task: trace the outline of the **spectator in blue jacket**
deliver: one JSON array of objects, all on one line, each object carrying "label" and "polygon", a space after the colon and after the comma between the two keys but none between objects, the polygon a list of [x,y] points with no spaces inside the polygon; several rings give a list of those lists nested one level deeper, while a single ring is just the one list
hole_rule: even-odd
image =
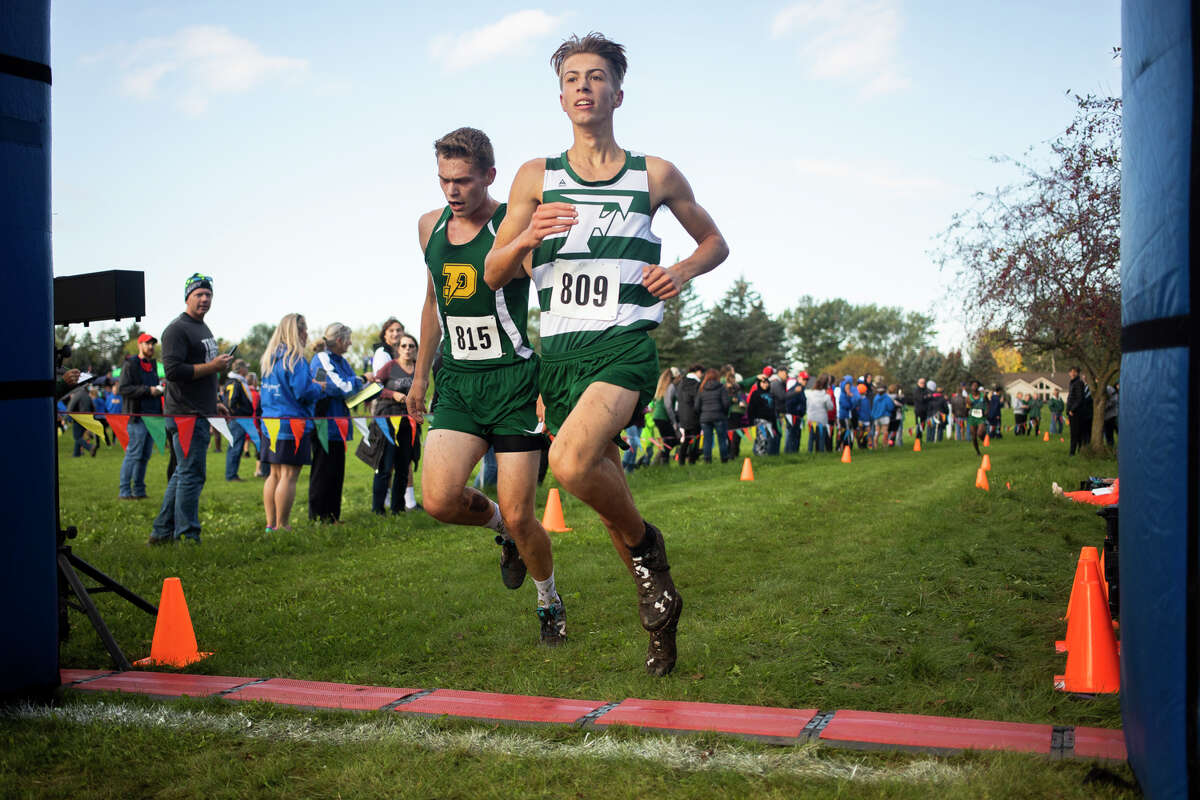
[{"label": "spectator in blue jacket", "polygon": [[874,430],[873,404],[874,400],[873,394],[870,390],[870,384],[864,379],[857,384],[856,388],[858,395],[857,411],[858,429],[858,445],[861,450],[872,446],[872,434]]},{"label": "spectator in blue jacket", "polygon": [[[265,420],[275,418],[280,422],[278,432],[267,454],[271,472],[264,484],[263,495],[267,532],[278,530],[290,531],[290,516],[300,469],[311,461],[309,437],[315,402],[324,395],[326,383],[315,380],[303,352],[308,336],[306,321],[302,315],[293,313],[284,316],[270,339],[261,362],[262,376],[261,393],[262,415]],[[294,419],[304,419],[304,429],[299,438],[294,434],[290,422]]]},{"label": "spectator in blue jacket", "polygon": [[854,419],[854,411],[857,407],[858,397],[854,387],[853,376],[845,375],[841,381],[838,399],[837,417],[839,432],[839,441],[836,449],[851,445],[853,440]]},{"label": "spectator in blue jacket", "polygon": [[[308,510],[309,520],[339,524],[345,471],[346,441],[352,440],[352,426],[349,422],[350,412],[345,400],[363,388],[363,383],[344,356],[351,346],[352,330],[344,324],[335,322],[326,327],[323,337],[312,346],[315,353],[308,368],[317,380],[326,382],[325,395],[316,402],[312,449],[312,463],[310,474]],[[335,418],[343,418],[346,434],[344,438]],[[322,425],[327,433],[324,444],[318,430]]]},{"label": "spectator in blue jacket", "polygon": [[881,441],[886,447],[889,440],[888,433],[892,417],[896,408],[895,403],[891,396],[887,394],[885,386],[881,383],[876,386],[876,393],[871,405],[871,417],[874,423],[874,435],[872,446],[878,448]]},{"label": "spectator in blue jacket", "polygon": [[807,411],[806,387],[809,376],[807,372],[801,371],[787,389],[784,398],[784,412],[788,418],[788,428],[784,449],[784,453],[796,453],[800,451],[801,435],[804,429],[804,421]]},{"label": "spectator in blue jacket", "polygon": [[987,413],[987,421],[990,432],[991,438],[1002,438],[1001,415],[1002,408],[1005,404],[1004,399],[1004,391],[1002,386],[997,384],[989,399],[989,403]]}]

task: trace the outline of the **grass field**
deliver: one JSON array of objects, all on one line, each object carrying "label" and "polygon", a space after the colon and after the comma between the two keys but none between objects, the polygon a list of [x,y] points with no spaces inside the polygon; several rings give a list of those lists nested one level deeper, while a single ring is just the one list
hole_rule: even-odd
[{"label": "grass field", "polygon": [[[1051,480],[1070,487],[1089,475],[1115,475],[1115,458],[1067,457],[1065,444],[1007,436],[990,446],[992,492],[973,489],[978,459],[967,442],[855,454],[849,466],[827,454],[754,459],[755,482],[739,482],[741,462],[638,470],[629,480],[643,513],[665,531],[676,583],[686,598],[677,670],[665,679],[650,679],[641,669],[646,637],[638,625],[633,588],[592,511],[565,496],[565,517],[574,532],[554,535],[557,580],[568,612],[569,645],[552,651],[538,647],[533,586],[510,593],[499,583],[498,549],[481,530],[443,526],[421,513],[383,520],[369,513],[369,470],[349,458],[342,527],[298,523],[291,534],[264,534],[259,482],[224,483],[223,455],[209,454],[209,483],[202,498],[203,545],[149,548],[144,545],[158,503],[116,501],[120,448],[105,449],[97,458],[70,459],[68,435],[60,440],[63,522],[79,526],[78,554],[156,602],[163,577],[181,577],[201,649],[216,652],[188,672],[400,686],[457,688],[604,700],[628,697],[917,713],[1029,722],[1120,727],[1116,696],[1079,700],[1051,689],[1065,658],[1054,653],[1079,549],[1103,540],[1103,523],[1088,509],[1050,497]],[[70,694],[55,713],[34,710],[0,719],[0,796],[743,797],[845,796],[1100,797],[1134,795],[1129,769],[1008,754],[973,753],[951,758],[763,746],[715,736],[661,737],[625,730],[598,734],[558,729],[493,727],[382,715],[324,714],[218,701],[153,702],[140,698]],[[130,658],[148,655],[154,621],[131,606],[105,596],[98,602]],[[73,635],[61,650],[64,667],[108,668],[108,657],[82,615],[72,615]],[[149,494],[161,497],[166,459],[156,454],[149,467]],[[304,519],[305,472],[293,518]]]}]

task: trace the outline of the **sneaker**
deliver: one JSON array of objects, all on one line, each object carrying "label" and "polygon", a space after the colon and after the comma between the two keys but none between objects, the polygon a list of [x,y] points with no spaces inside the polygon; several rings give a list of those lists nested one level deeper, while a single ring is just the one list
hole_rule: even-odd
[{"label": "sneaker", "polygon": [[510,590],[518,589],[522,585],[525,578],[527,569],[513,540],[505,537],[503,531],[495,536],[495,541],[502,549],[500,560],[500,566],[503,584]]},{"label": "sneaker", "polygon": [[674,669],[677,657],[676,640],[677,624],[682,611],[683,604],[682,599],[677,596],[678,602],[673,606],[674,611],[673,615],[661,629],[651,632],[645,665],[647,673],[656,677],[661,677],[667,675]]},{"label": "sneaker", "polygon": [[538,607],[536,611],[540,624],[540,640],[543,645],[553,647],[567,642],[565,618],[565,608],[560,598],[559,601],[548,607]]},{"label": "sneaker", "polygon": [[175,543],[177,541],[171,536],[158,537],[151,535],[146,543],[149,546],[156,546]]},{"label": "sneaker", "polygon": [[646,523],[646,536],[654,539],[646,553],[631,556],[637,588],[640,620],[644,629],[651,632],[660,630],[673,618],[678,619],[676,607],[683,605],[670,574],[670,569],[661,532],[655,526]]}]

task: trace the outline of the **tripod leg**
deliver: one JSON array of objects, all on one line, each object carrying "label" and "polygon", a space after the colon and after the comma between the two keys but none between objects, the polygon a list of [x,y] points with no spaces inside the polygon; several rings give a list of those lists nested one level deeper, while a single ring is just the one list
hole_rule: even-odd
[{"label": "tripod leg", "polygon": [[131,670],[132,666],[115,641],[86,589],[73,569],[68,554],[58,553],[58,563],[60,572],[67,580],[109,653],[118,669],[125,671]]},{"label": "tripod leg", "polygon": [[159,609],[106,574],[72,553],[67,554],[71,564],[82,572],[98,582],[108,590],[112,591],[139,608],[152,615],[156,615]]}]

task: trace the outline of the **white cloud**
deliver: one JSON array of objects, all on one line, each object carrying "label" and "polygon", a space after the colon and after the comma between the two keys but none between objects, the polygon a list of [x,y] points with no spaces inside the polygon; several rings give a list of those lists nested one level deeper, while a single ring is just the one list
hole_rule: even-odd
[{"label": "white cloud", "polygon": [[557,28],[565,16],[552,16],[540,10],[529,9],[512,13],[491,24],[461,33],[440,35],[431,40],[429,47],[429,55],[447,71],[454,72],[517,50],[532,40],[550,33]]},{"label": "white cloud", "polygon": [[826,80],[839,80],[857,83],[864,94],[871,95],[907,88],[911,83],[898,66],[897,39],[903,23],[896,0],[804,0],[786,7],[776,15],[771,25],[771,36],[776,39],[797,38],[800,55],[811,77]]},{"label": "white cloud", "polygon": [[849,189],[857,190],[864,188],[896,195],[913,197],[945,192],[951,188],[940,179],[929,177],[899,173],[894,168],[881,164],[860,164],[824,159],[801,159],[792,160],[793,166],[801,175],[818,180],[827,179]]},{"label": "white cloud", "polygon": [[171,94],[177,106],[186,113],[196,115],[204,112],[212,98],[218,95],[245,92],[272,79],[294,76],[307,70],[308,62],[302,59],[265,55],[255,43],[235,35],[223,26],[190,26],[169,36],[141,39],[119,57],[122,69],[121,88],[127,94],[142,99],[150,99],[164,92]]}]

